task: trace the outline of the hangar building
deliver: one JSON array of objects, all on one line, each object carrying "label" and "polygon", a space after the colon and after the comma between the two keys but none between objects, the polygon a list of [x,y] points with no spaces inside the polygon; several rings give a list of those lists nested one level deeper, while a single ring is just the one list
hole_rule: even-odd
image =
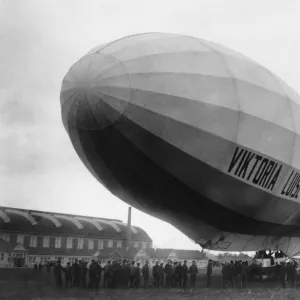
[{"label": "hangar building", "polygon": [[90,261],[95,254],[103,260],[116,251],[123,252],[128,245],[128,231],[131,231],[130,238],[130,246],[138,252],[141,249],[152,249],[152,240],[144,230],[138,227],[133,226],[129,226],[125,223],[115,219],[108,219],[75,215],[20,209],[5,207],[0,207],[0,266],[11,266],[15,264],[22,266],[26,265],[30,267],[36,262],[42,262],[61,259],[62,263],[73,262],[76,258]]}]

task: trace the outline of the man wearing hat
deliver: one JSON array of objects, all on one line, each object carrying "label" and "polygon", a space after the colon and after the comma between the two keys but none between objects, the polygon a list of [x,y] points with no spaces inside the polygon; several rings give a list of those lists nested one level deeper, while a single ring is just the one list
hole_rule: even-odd
[{"label": "man wearing hat", "polygon": [[89,269],[89,277],[90,279],[89,284],[88,286],[94,290],[96,289],[97,275],[97,271],[96,264],[94,259],[92,259]]},{"label": "man wearing hat", "polygon": [[195,261],[193,261],[192,264],[189,269],[190,277],[191,288],[194,289],[195,289],[196,284],[196,280],[198,272],[198,268]]},{"label": "man wearing hat", "polygon": [[152,272],[152,273],[154,284],[155,287],[159,287],[159,262],[157,261],[155,265],[154,267],[153,265]]},{"label": "man wearing hat", "polygon": [[166,282],[166,287],[171,287],[172,285],[172,264],[171,260],[168,260],[167,264],[165,266]]},{"label": "man wearing hat", "polygon": [[149,268],[148,261],[146,261],[146,262],[142,269],[142,273],[144,284],[144,289],[147,290],[149,277]]},{"label": "man wearing hat", "polygon": [[186,288],[186,282],[187,284],[189,270],[187,264],[187,260],[184,260],[183,269],[183,288]]},{"label": "man wearing hat", "polygon": [[164,277],[165,271],[163,265],[163,263],[160,263],[159,272],[159,286],[163,287],[164,285]]},{"label": "man wearing hat", "polygon": [[211,259],[209,259],[207,267],[207,288],[210,288],[211,286],[212,269],[212,265],[213,263]]},{"label": "man wearing hat", "polygon": [[65,280],[66,288],[71,288],[72,286],[72,270],[70,264],[70,262],[68,262],[67,265],[64,270],[65,274]]},{"label": "man wearing hat", "polygon": [[56,286],[59,288],[63,287],[62,286],[62,273],[63,269],[61,265],[61,262],[59,261],[57,261],[57,263],[55,267],[54,272],[56,280]]},{"label": "man wearing hat", "polygon": [[78,259],[76,257],[75,262],[72,266],[73,283],[73,287],[79,287],[80,285],[80,267],[78,263]]}]

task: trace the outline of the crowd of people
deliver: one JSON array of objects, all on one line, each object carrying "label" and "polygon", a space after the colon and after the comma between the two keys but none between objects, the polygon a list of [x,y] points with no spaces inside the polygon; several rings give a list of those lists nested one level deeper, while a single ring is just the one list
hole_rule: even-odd
[{"label": "crowd of people", "polygon": [[275,273],[278,278],[280,278],[281,284],[283,288],[286,288],[287,283],[289,287],[295,287],[296,276],[297,272],[297,263],[294,261],[290,261],[292,262],[283,262],[279,265],[280,264],[276,263],[275,268]]},{"label": "crowd of people", "polygon": [[[141,268],[140,263],[127,260],[120,260],[108,261],[103,267],[100,261],[93,260],[90,264],[81,260],[77,260],[71,265],[70,261],[64,268],[59,260],[55,263],[49,261],[45,266],[35,264],[34,268],[36,272],[41,272],[44,266],[49,274],[52,268],[55,278],[56,286],[60,289],[63,285],[67,288],[89,288],[97,291],[101,288],[121,289],[124,288],[144,288],[146,291],[149,285],[157,288],[164,287],[170,288],[172,287],[185,288],[189,287],[195,289],[198,272],[198,268],[194,260],[190,266],[187,265],[187,261],[181,262],[173,262],[170,260],[165,264],[157,262],[151,269],[147,261]],[[263,268],[262,264],[256,265],[248,265],[248,261],[232,261],[229,263],[222,264],[223,288],[246,288],[247,282],[250,275],[254,276],[257,280],[262,280],[263,272]],[[295,287],[297,263],[294,261],[277,263],[273,267],[275,271],[274,274],[280,281],[284,289],[287,286]],[[209,259],[206,272],[206,287],[211,288],[213,270],[213,261]]]},{"label": "crowd of people", "polygon": [[[228,285],[233,288],[246,288],[248,277],[252,275],[252,276],[258,280],[262,280],[264,269],[262,264],[248,266],[248,262],[236,261],[230,261],[232,262],[223,264],[222,270],[223,280],[223,286],[225,289]],[[277,261],[274,267],[274,272],[269,272],[273,275],[279,279],[283,288],[286,288],[287,284],[290,287],[295,287],[295,283],[298,265],[296,261],[293,260],[289,262],[284,261],[279,264]]]},{"label": "crowd of people", "polygon": [[248,275],[248,261],[243,262],[241,261],[231,261],[230,263],[226,263],[224,264],[222,269],[223,281],[223,288],[225,288],[229,285],[234,289],[235,287],[240,288],[246,288],[246,284]]},{"label": "crowd of people", "polygon": [[[59,289],[64,286],[67,288],[89,288],[97,291],[101,288],[139,288],[141,287],[147,290],[148,286],[152,285],[157,288],[164,287],[174,287],[185,288],[189,286],[195,289],[198,270],[195,260],[189,267],[187,261],[181,262],[173,262],[170,260],[165,264],[157,262],[151,269],[147,261],[143,266],[133,261],[123,260],[108,261],[103,268],[100,261],[93,260],[90,264],[81,260],[77,260],[71,265],[69,261],[64,268],[59,260],[55,263],[49,261],[45,266],[35,264],[34,268],[36,272],[40,272],[44,266],[49,274],[53,268],[56,285]],[[212,270],[212,261],[211,268]]]}]

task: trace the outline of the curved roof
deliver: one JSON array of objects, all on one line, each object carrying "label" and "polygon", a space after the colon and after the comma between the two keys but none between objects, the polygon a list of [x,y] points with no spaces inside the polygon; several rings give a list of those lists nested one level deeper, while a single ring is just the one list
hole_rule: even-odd
[{"label": "curved roof", "polygon": [[[24,234],[37,234],[60,235],[99,238],[126,239],[127,224],[119,220],[66,214],[20,209],[4,207],[0,207],[0,231],[9,232],[16,232]],[[132,233],[131,234],[132,240],[148,242],[152,242],[152,240],[144,230],[138,227],[132,226],[131,229]]]}]

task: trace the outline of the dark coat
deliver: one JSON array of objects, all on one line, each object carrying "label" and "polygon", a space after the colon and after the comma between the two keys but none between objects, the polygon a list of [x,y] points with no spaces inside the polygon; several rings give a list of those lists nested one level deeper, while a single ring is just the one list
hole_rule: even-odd
[{"label": "dark coat", "polygon": [[168,275],[172,275],[172,271],[173,273],[172,269],[172,265],[168,264],[166,264],[164,270],[165,268],[165,274]]},{"label": "dark coat", "polygon": [[149,266],[148,265],[144,265],[142,269],[142,272],[143,278],[147,280],[148,278],[149,280]]},{"label": "dark coat", "polygon": [[159,265],[155,265],[152,270],[152,274],[154,277],[159,276]]},{"label": "dark coat", "polygon": [[56,265],[54,271],[55,277],[57,278],[61,278],[62,276],[63,269],[61,265]]},{"label": "dark coat", "polygon": [[175,269],[175,274],[178,276],[183,276],[184,269],[182,265],[178,265]]},{"label": "dark coat", "polygon": [[189,269],[190,276],[191,275],[197,275],[198,271],[198,267],[194,265],[191,265]]}]

